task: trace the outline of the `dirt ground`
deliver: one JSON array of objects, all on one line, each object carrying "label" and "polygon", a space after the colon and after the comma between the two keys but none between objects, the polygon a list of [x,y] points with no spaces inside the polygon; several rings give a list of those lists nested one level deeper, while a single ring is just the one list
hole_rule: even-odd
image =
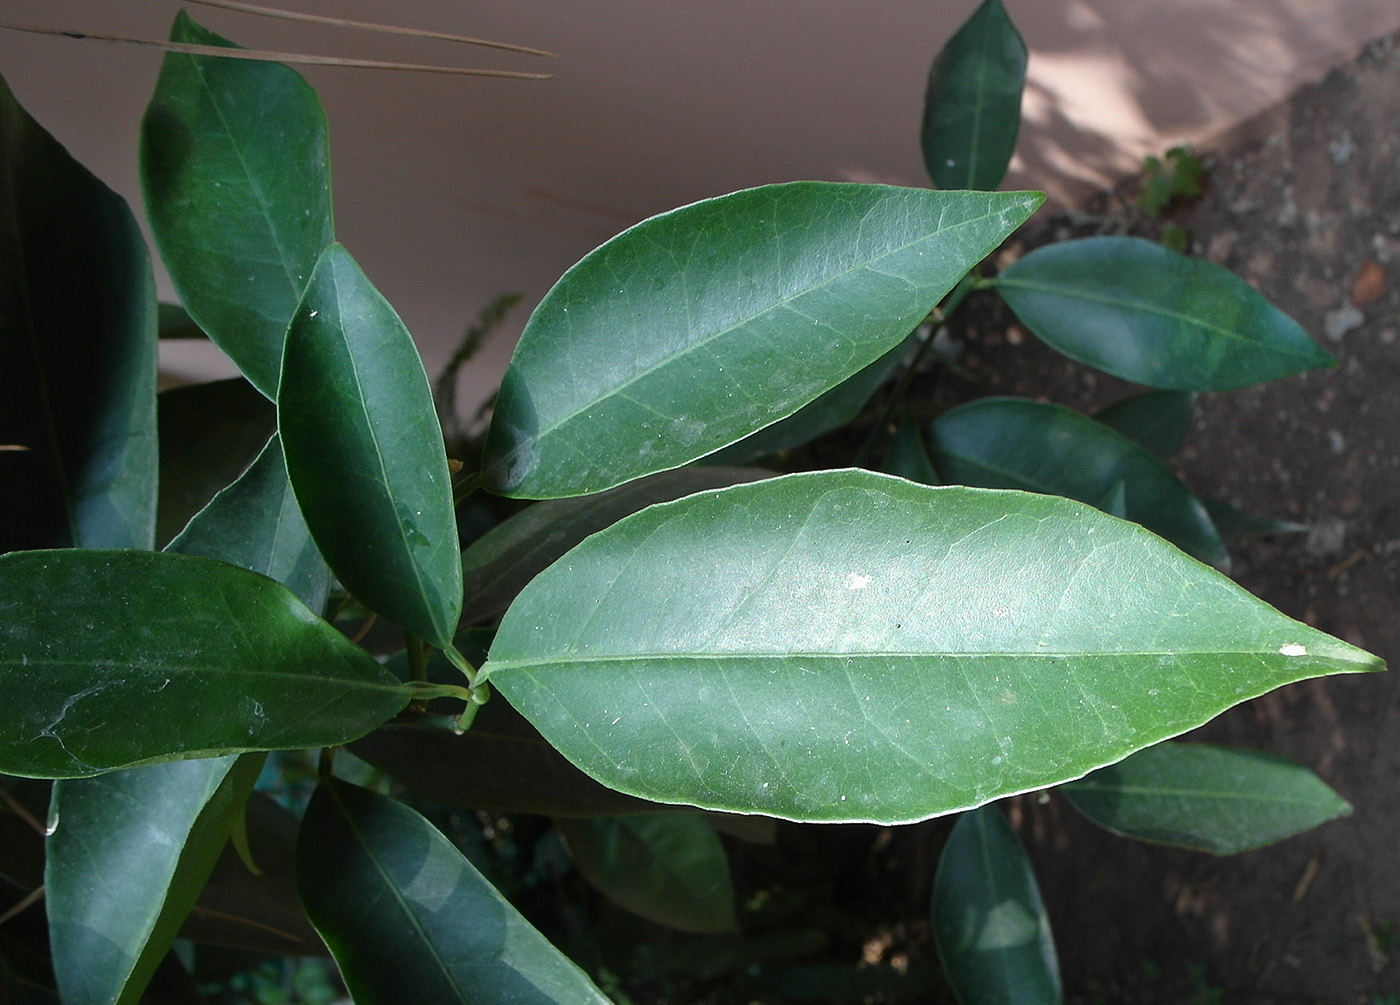
[{"label": "dirt ground", "polygon": [[[1206,147],[1207,191],[1168,220],[1188,230],[1194,253],[1243,275],[1338,358],[1338,368],[1231,393],[1203,395],[1178,467],[1199,495],[1221,498],[1246,512],[1305,523],[1308,533],[1261,538],[1232,546],[1234,578],[1278,608],[1400,665],[1400,395],[1400,35],[1372,43],[1356,58],[1281,106]],[[1189,737],[1279,753],[1307,764],[1354,805],[1353,815],[1270,848],[1224,859],[1116,839],[1081,820],[1061,799],[1022,799],[1013,812],[1037,865],[1058,942],[1068,1002],[1321,1003],[1381,1005],[1400,998],[1400,676],[1393,674],[1324,679],[1295,685],[1233,710]],[[1005,320],[990,332],[965,336],[969,363],[987,375],[995,393],[1030,393],[1091,411],[1131,389],[1059,359]],[[1130,188],[1049,224],[1042,238],[1130,230],[1150,235],[1164,224],[1134,210]]]}]

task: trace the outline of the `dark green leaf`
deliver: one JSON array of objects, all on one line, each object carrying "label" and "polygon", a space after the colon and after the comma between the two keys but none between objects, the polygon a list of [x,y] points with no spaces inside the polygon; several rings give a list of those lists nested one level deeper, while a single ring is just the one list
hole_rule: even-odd
[{"label": "dark green leaf", "polygon": [[704,464],[741,464],[803,445],[826,433],[846,425],[856,418],[882,384],[887,380],[907,354],[913,336],[902,344],[810,402],[788,417],[706,457]]},{"label": "dark green leaf", "polygon": [[577,869],[589,882],[622,907],[648,920],[687,932],[713,934],[737,931],[734,896],[727,856],[712,824],[698,813],[674,812],[639,815],[556,820],[556,826],[564,837]]},{"label": "dark green leaf", "polygon": [[150,263],[143,239],[125,203],[70,156],[22,107],[0,78],[0,551],[48,547],[152,547],[156,497],[156,302]]},{"label": "dark green leaf", "polygon": [[[163,259],[188,313],[261,392],[275,399],[285,331],[321,250],[333,240],[327,133],[324,114],[313,90],[297,72],[278,64],[169,52],[142,125],[141,172],[148,216]],[[233,44],[198,25],[181,11],[171,31],[172,41],[218,46]]]},{"label": "dark green leaf", "polygon": [[1161,743],[1060,788],[1075,808],[1100,826],[1129,837],[1223,855],[1234,854],[1271,844],[1333,819],[1351,814],[1351,806],[1312,772],[1292,761],[1271,754],[1197,744]]},{"label": "dark green leaf", "polygon": [[0,557],[0,675],[8,710],[0,729],[0,771],[33,777],[81,777],[142,763],[259,750],[337,745],[359,737],[404,708],[411,694],[367,654],[314,615],[284,587],[260,575],[213,560],[167,553],[82,550],[21,552]]},{"label": "dark green leaf", "polygon": [[654,812],[658,806],[602,786],[573,766],[503,699],[495,695],[480,709],[467,732],[459,734],[443,726],[409,721],[390,723],[355,742],[350,749],[359,757],[399,781],[415,794],[446,807],[561,816]]},{"label": "dark green leaf", "polygon": [[1169,469],[1147,450],[1096,421],[1062,406],[1016,398],[985,398],[957,408],[940,417],[929,427],[929,444],[936,467],[948,482],[994,488],[1013,488],[1066,496],[1095,506],[1111,497],[1116,482],[1124,483],[1126,518],[1141,524],[1201,560],[1223,568],[1229,558],[1202,505]]},{"label": "dark green leaf", "polygon": [[263,754],[147,765],[94,778],[72,779],[56,783],[47,844],[46,903],[55,973],[61,997],[67,1005],[124,1005],[138,1001],[206,881],[261,769]]},{"label": "dark green leaf", "polygon": [[697,459],[784,418],[898,346],[957,281],[1032,213],[1044,198],[1036,193],[945,193],[871,185],[799,182],[732,193],[653,217],[604,244],[568,271],[531,316],[503,380],[485,450],[485,481],[493,491],[528,499],[588,494]]},{"label": "dark green leaf", "polygon": [[1190,392],[1172,391],[1153,391],[1127,397],[1096,413],[1095,419],[1143,447],[1165,462],[1175,453],[1190,430],[1196,394]]},{"label": "dark green leaf", "polygon": [[692,496],[648,508],[591,537],[529,583],[503,619],[482,673],[569,759],[608,786],[643,798],[812,821],[912,821],[1067,780],[1197,725],[1230,706],[1288,682],[1322,674],[1381,668],[1380,660],[1286,617],[1144,530],[1065,499],[1022,493],[926,486],[864,471],[797,474]]},{"label": "dark green leaf", "polygon": [[907,417],[901,421],[886,457],[883,468],[884,472],[926,485],[939,485],[941,481],[929,457],[917,425],[912,419]]},{"label": "dark green leaf", "polygon": [[1273,534],[1305,533],[1309,528],[1304,524],[1255,516],[1241,511],[1220,500],[1207,498],[1201,501],[1222,538],[1234,539]]},{"label": "dark green leaf", "polygon": [[932,906],[933,935],[946,977],[962,1005],[1054,1005],[1062,1000],[1059,966],[1049,922],[1033,872],[1022,845],[999,810],[990,806],[964,813],[951,832],[941,854],[935,879]]},{"label": "dark green leaf", "polygon": [[506,901],[441,833],[414,811],[392,799],[335,780],[318,789],[307,811],[297,849],[297,878],[307,912],[333,954],[357,1005],[411,1002],[437,1003],[508,1002],[532,1005],[609,1002],[580,969],[563,956]]},{"label": "dark green leaf", "polygon": [[243,378],[232,379],[170,389],[158,396],[160,475],[157,541],[164,546],[220,491],[249,467],[276,428],[275,406]]},{"label": "dark green leaf", "polygon": [[160,339],[204,339],[208,336],[193,320],[181,305],[162,302],[157,304],[158,335]]},{"label": "dark green leaf", "polygon": [[1153,242],[1133,237],[1096,237],[1048,245],[1026,255],[995,279],[996,288],[1019,318],[1042,340],[1068,357],[1124,379],[1154,387],[1190,391],[1227,390],[1334,365],[1336,361],[1313,342],[1303,329],[1245,282],[1219,266],[1179,254]]},{"label": "dark green leaf", "polygon": [[342,246],[333,245],[321,256],[288,331],[278,415],[288,471],[300,508],[323,555],[339,580],[359,601],[440,648],[450,646],[462,604],[461,564],[450,480],[440,427],[422,362],[403,323]]},{"label": "dark green leaf", "polygon": [[945,46],[931,66],[926,93],[921,139],[926,170],[937,188],[992,190],[1000,184],[1013,153],[1020,122],[1020,112],[1027,60],[1027,48],[1007,15],[1000,0],[985,0]]},{"label": "dark green leaf", "polygon": [[218,494],[167,547],[167,551],[213,558],[261,573],[282,583],[313,611],[323,610],[330,588],[330,573],[313,542],[289,485],[279,436],[275,433],[252,466],[235,482]]},{"label": "dark green leaf", "polygon": [[1121,479],[1114,482],[1107,492],[1097,501],[1093,505],[1098,509],[1110,515],[1127,520],[1126,483]]},{"label": "dark green leaf", "polygon": [[463,621],[474,623],[500,614],[531,578],[589,535],[646,506],[658,502],[669,501],[694,492],[767,477],[772,473],[753,468],[697,467],[665,472],[595,495],[537,503],[496,526],[466,549],[462,556],[465,596]]}]

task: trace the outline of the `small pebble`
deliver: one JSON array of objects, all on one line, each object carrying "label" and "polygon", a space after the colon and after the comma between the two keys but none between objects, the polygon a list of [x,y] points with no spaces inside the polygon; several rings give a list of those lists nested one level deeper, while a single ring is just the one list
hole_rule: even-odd
[{"label": "small pebble", "polygon": [[1332,342],[1339,342],[1346,334],[1362,325],[1366,319],[1358,307],[1351,304],[1347,304],[1342,307],[1327,313],[1324,318],[1324,332]]}]

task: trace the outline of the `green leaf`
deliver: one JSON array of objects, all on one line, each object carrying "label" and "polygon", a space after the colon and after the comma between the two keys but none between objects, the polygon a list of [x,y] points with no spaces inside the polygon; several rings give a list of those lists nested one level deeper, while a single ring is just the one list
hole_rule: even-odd
[{"label": "green leaf", "polygon": [[529,580],[589,535],[646,506],[658,502],[669,501],[699,491],[768,477],[772,473],[755,468],[704,467],[682,468],[654,475],[596,495],[541,502],[505,520],[471,544],[462,554],[465,595],[463,620],[471,624],[502,613]]},{"label": "green leaf", "polygon": [[577,816],[653,812],[659,807],[599,784],[572,765],[504,700],[494,696],[478,713],[464,734],[422,720],[389,723],[350,745],[353,753],[398,781],[419,796],[445,807],[560,816]]},{"label": "green leaf", "polygon": [[22,107],[0,78],[0,552],[41,547],[152,547],[156,497],[156,300],[150,262],[144,241],[124,201],[73,159]]},{"label": "green leaf", "polygon": [[505,615],[482,673],[558,750],[598,781],[642,798],[811,821],[909,822],[1068,780],[1205,721],[1226,708],[1294,680],[1330,673],[1380,669],[1380,660],[1284,616],[1141,528],[1064,499],[1022,493],[925,486],[865,471],[795,474],[652,506],[591,537],[529,583]]},{"label": "green leaf", "polygon": [[0,727],[0,771],[30,777],[82,777],[136,764],[249,751],[338,745],[364,734],[404,708],[411,694],[366,653],[313,614],[284,587],[260,575],[209,559],[165,553],[82,550],[18,552],[0,558],[0,678],[9,711]]},{"label": "green leaf", "polygon": [[317,265],[288,331],[278,414],[288,473],[301,510],[324,557],[340,581],[359,601],[442,649],[451,645],[462,603],[461,565],[451,486],[442,436],[422,362],[403,323],[341,245],[330,246]]},{"label": "green leaf", "polygon": [[1165,463],[1174,455],[1190,430],[1196,395],[1188,392],[1174,391],[1153,391],[1126,397],[1095,414],[1094,419],[1144,447]]},{"label": "green leaf", "polygon": [[1255,516],[1241,511],[1221,500],[1205,498],[1201,501],[1222,538],[1235,539],[1272,534],[1283,534],[1306,533],[1309,526],[1300,523]]},{"label": "green leaf", "polygon": [[906,416],[900,423],[885,459],[883,472],[927,485],[939,485],[941,481],[926,450],[916,422]]},{"label": "green leaf", "polygon": [[1016,315],[1043,341],[1068,357],[1124,379],[1154,387],[1190,391],[1228,390],[1334,365],[1336,361],[1313,342],[1303,329],[1246,283],[1220,266],[1179,254],[1153,242],[1133,237],[1096,237],[1047,245],[1025,256],[994,279],[994,285]]},{"label": "green leaf", "polygon": [[55,974],[61,999],[69,1005],[121,1005],[138,1002],[150,978],[172,944],[181,922],[194,904],[258,776],[265,755],[246,755],[148,765],[95,778],[71,779],[55,784],[47,843],[46,902]]},{"label": "green leaf", "polygon": [[871,185],[799,182],[737,192],[655,216],[607,242],[570,269],[545,298],[527,323],[501,387],[484,453],[485,484],[495,492],[526,498],[553,498],[597,492],[641,476],[686,464],[782,419],[898,346],[958,280],[1012,232],[1044,199],[1039,193],[945,193]]},{"label": "green leaf", "polygon": [[1333,819],[1351,814],[1351,806],[1308,769],[1288,759],[1265,753],[1198,744],[1162,743],[1137,752],[1124,760],[1061,787],[1061,792],[1089,819],[1113,832],[1139,839],[1223,855],[1234,854],[1271,844]]},{"label": "green leaf", "polygon": [[726,854],[714,827],[701,815],[687,812],[555,820],[569,848],[576,868],[590,883],[623,908],[656,923],[691,933],[716,934],[737,932],[733,886]]},{"label": "green leaf", "polygon": [[307,810],[298,845],[297,878],[307,912],[333,954],[357,1005],[407,1002],[511,1002],[571,1005],[608,1002],[581,970],[561,954],[508,903],[440,832],[413,810],[389,798],[336,780],[320,786]]},{"label": "green leaf", "polygon": [[157,306],[158,338],[163,339],[206,339],[207,335],[193,320],[181,305],[159,302]]},{"label": "green leaf", "polygon": [[1101,424],[1064,406],[1015,398],[984,398],[949,411],[929,426],[928,439],[935,466],[948,482],[992,488],[1012,488],[1065,496],[1094,506],[1112,497],[1116,482],[1124,483],[1126,518],[1141,524],[1201,560],[1223,568],[1229,558],[1200,501],[1151,452]]},{"label": "green leaf", "polygon": [[235,482],[218,494],[167,547],[167,551],[213,558],[260,573],[281,582],[314,612],[323,610],[330,588],[330,573],[317,550],[289,486],[279,435],[274,434],[251,467]]},{"label": "green leaf", "polygon": [[944,47],[931,67],[927,87],[921,138],[924,160],[929,176],[937,188],[993,190],[1001,183],[1013,153],[1020,122],[1020,111],[1027,61],[1027,48],[1007,15],[1000,0],[985,0]]},{"label": "green leaf", "polygon": [[276,416],[273,404],[241,377],[165,390],[158,397],[160,478],[156,541],[164,546],[219,492],[242,474],[261,451],[276,428]]},{"label": "green leaf", "polygon": [[856,419],[875,393],[907,355],[914,335],[894,349],[816,398],[788,417],[706,457],[705,464],[741,464],[803,445],[826,433],[844,426]]},{"label": "green leaf", "polygon": [[1062,1001],[1059,967],[1049,922],[1032,869],[1023,847],[999,810],[990,806],[964,813],[951,832],[941,854],[935,879],[931,912],[934,938],[946,977],[962,1005],[1051,1005]]},{"label": "green leaf", "polygon": [[[156,89],[141,126],[141,173],[148,217],[162,257],[188,313],[261,392],[275,399],[286,329],[321,250],[333,240],[326,119],[312,88],[299,74],[283,65],[172,52],[165,55]],[[201,27],[181,11],[172,28],[171,41],[229,47],[233,44]]]}]

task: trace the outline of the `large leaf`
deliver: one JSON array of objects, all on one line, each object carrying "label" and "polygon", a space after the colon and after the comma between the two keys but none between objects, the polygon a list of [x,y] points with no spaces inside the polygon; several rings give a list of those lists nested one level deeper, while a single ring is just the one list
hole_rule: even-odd
[{"label": "large leaf", "polygon": [[936,470],[949,482],[992,488],[1012,488],[1061,495],[1098,506],[1118,497],[1120,481],[1123,516],[1163,536],[1197,558],[1222,568],[1228,564],[1228,555],[1202,504],[1162,462],[1145,448],[1092,419],[1063,406],[1015,398],[985,398],[951,410],[929,426],[929,445]]},{"label": "large leaf", "polygon": [[156,302],[150,263],[143,239],[125,203],[70,156],[22,107],[0,78],[0,551],[46,547],[152,547],[156,496],[155,459]]},{"label": "large leaf", "polygon": [[274,434],[251,467],[235,482],[220,492],[167,547],[167,551],[213,558],[267,575],[292,590],[313,612],[324,609],[330,587],[330,574],[312,539],[289,486],[279,435]]},{"label": "large leaf", "polygon": [[[163,260],[188,313],[261,392],[275,399],[285,331],[321,250],[333,240],[327,133],[324,114],[313,90],[297,72],[278,64],[169,52],[142,125],[141,170],[147,213]],[[181,11],[175,19],[170,38],[177,42],[229,47],[231,43],[201,27]]]},{"label": "large leaf", "polygon": [[1128,380],[1160,388],[1194,391],[1227,390],[1336,364],[1334,359],[1314,343],[1303,329],[1245,282],[1219,266],[1174,252],[1154,242],[1132,237],[1096,237],[1047,245],[1023,257],[994,280],[996,288],[1014,312],[1038,337],[1066,356]]},{"label": "large leaf", "polygon": [[1124,398],[1096,413],[1094,419],[1142,446],[1166,463],[1174,455],[1190,430],[1196,395],[1190,392],[1172,391],[1151,391]]},{"label": "large leaf", "polygon": [[412,694],[365,653],[308,610],[288,589],[258,574],[206,558],[146,551],[26,551],[0,557],[0,674],[8,710],[0,728],[0,771],[31,777],[82,777],[141,763],[260,750],[338,745],[364,734],[403,709]]},{"label": "large leaf", "polygon": [[389,798],[336,780],[319,787],[307,810],[298,845],[297,878],[307,912],[333,954],[357,1005],[409,1002],[511,1002],[532,1005],[608,1002],[582,971],[561,954],[512,907],[441,833],[413,810]]},{"label": "large leaf", "polygon": [[1163,742],[1060,788],[1066,797],[1085,816],[1108,829],[1130,837],[1220,854],[1233,854],[1268,845],[1351,812],[1351,806],[1309,770],[1292,761],[1266,753],[1195,744]]},{"label": "large leaf", "polygon": [[451,486],[442,436],[422,362],[403,323],[342,246],[333,245],[321,256],[288,331],[278,413],[287,468],[296,498],[320,550],[342,584],[362,603],[439,647],[450,647],[462,604],[461,565]]},{"label": "large leaf", "polygon": [[137,1002],[208,877],[262,767],[263,755],[234,756],[148,765],[95,778],[71,779],[55,784],[47,845],[46,902],[55,974],[61,998],[68,1005],[102,1005]]},{"label": "large leaf", "polygon": [[926,93],[921,139],[926,170],[938,188],[992,190],[999,185],[1010,162],[1019,129],[1021,100],[1027,62],[1026,46],[1010,20],[1000,0],[985,0],[945,46],[931,66]]},{"label": "large leaf", "polygon": [[596,495],[539,502],[501,523],[471,544],[462,554],[463,575],[465,584],[464,621],[474,623],[501,613],[529,580],[589,535],[646,506],[708,489],[769,477],[770,472],[752,468],[696,467],[661,473]]},{"label": "large leaf", "polygon": [[531,582],[504,617],[482,673],[568,758],[607,785],[644,798],[812,821],[912,821],[1071,779],[1207,720],[1225,708],[1288,682],[1323,674],[1381,668],[1376,658],[1290,619],[1141,528],[1064,499],[1022,493],[923,486],[866,471],[795,474],[651,507],[588,539]]},{"label": "large leaf", "polygon": [[1054,1005],[1062,1000],[1058,961],[1049,922],[1025,850],[999,810],[990,806],[962,814],[942,850],[934,884],[931,913],[934,938],[946,977],[962,1005]]},{"label": "large leaf", "polygon": [[549,498],[588,494],[704,456],[787,416],[895,348],[963,275],[1008,236],[1043,200],[1039,193],[945,193],[871,185],[801,182],[741,191],[652,217],[603,245],[570,269],[543,300],[527,324],[502,384],[486,446],[484,479],[491,490],[518,497]]},{"label": "large leaf", "polygon": [[241,377],[171,389],[161,393],[158,398],[160,473],[157,543],[167,544],[217,493],[242,474],[261,451],[276,428],[275,406]]},{"label": "large leaf", "polygon": [[699,814],[682,812],[639,815],[556,820],[578,870],[586,879],[616,903],[646,919],[687,932],[709,934],[737,931],[733,888],[726,854],[712,824]]}]

